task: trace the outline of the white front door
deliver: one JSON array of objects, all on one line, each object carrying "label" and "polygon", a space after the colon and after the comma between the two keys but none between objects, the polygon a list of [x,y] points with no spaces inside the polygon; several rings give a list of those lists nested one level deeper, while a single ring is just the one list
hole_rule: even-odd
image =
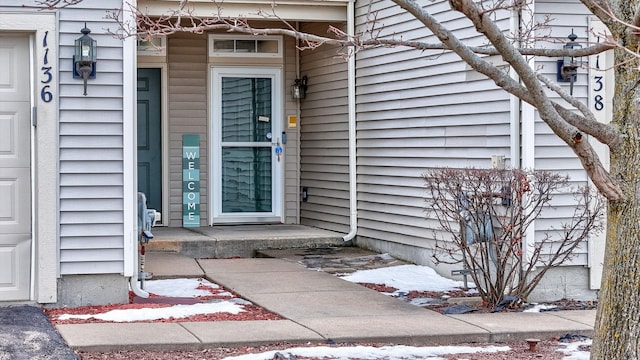
[{"label": "white front door", "polygon": [[31,146],[30,99],[30,77],[29,60],[29,35],[0,35],[0,301],[30,300],[30,279],[32,235],[31,214]]},{"label": "white front door", "polygon": [[277,68],[248,68],[214,67],[212,71],[212,113],[211,130],[212,160],[211,175],[213,186],[211,203],[212,209],[210,223],[251,223],[282,222],[282,175],[284,160],[281,124],[282,119],[281,112],[281,70]]}]

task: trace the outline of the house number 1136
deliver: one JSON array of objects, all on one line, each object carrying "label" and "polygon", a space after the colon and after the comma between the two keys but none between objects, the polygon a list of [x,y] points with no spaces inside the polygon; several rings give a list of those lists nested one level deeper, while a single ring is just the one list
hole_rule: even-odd
[{"label": "house number 1136", "polygon": [[49,31],[45,31],[44,36],[42,43],[42,46],[44,50],[44,54],[42,60],[42,64],[41,69],[44,79],[40,81],[43,85],[40,91],[41,100],[47,103],[53,101],[53,95],[50,90],[51,85],[50,87],[49,83],[53,80],[53,75],[51,71],[53,66],[49,66],[48,55],[49,51],[48,42],[48,37]]}]

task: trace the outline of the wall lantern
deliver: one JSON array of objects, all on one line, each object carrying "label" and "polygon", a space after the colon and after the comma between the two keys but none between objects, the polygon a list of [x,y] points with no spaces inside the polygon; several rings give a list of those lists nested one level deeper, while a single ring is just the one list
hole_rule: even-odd
[{"label": "wall lantern", "polygon": [[[570,94],[573,95],[573,85],[577,78],[577,69],[581,66],[579,59],[572,56],[564,56],[562,59],[557,61],[557,81],[562,82],[570,82]],[[572,31],[568,38],[570,41],[563,46],[563,49],[569,50],[583,48],[580,44],[575,41],[578,37],[574,33],[572,28]]]},{"label": "wall lantern", "polygon": [[295,80],[294,85],[291,86],[292,98],[295,99],[304,99],[306,95],[307,85],[307,80],[308,80],[307,76],[303,76],[302,78],[296,79]]},{"label": "wall lantern", "polygon": [[84,29],[81,29],[82,36],[75,40],[75,53],[73,57],[73,78],[82,78],[84,82],[84,91],[83,95],[87,96],[87,79],[95,79],[96,75],[96,65],[97,43],[94,39],[89,36],[91,30],[87,28],[85,23]]}]

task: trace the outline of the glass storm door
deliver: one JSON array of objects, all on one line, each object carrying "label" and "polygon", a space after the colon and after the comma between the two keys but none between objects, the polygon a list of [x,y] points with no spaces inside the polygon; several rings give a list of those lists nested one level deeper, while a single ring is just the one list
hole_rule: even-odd
[{"label": "glass storm door", "polygon": [[281,204],[282,164],[284,160],[282,152],[280,121],[280,69],[268,68],[261,69],[247,68],[220,68],[214,67],[212,73],[212,178],[213,182],[212,201],[213,209],[211,223],[252,223],[281,222]]}]

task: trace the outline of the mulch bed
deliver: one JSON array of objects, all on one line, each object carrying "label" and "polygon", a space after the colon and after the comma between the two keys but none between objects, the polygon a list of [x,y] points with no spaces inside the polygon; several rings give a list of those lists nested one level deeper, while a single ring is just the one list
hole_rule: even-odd
[{"label": "mulch bed", "polygon": [[[88,319],[79,319],[75,318],[63,320],[58,319],[62,314],[99,314],[114,310],[138,309],[147,308],[158,308],[169,307],[178,304],[182,304],[186,305],[200,303],[205,303],[217,300],[229,300],[233,298],[239,298],[238,295],[224,288],[211,288],[201,284],[197,289],[204,290],[210,290],[212,295],[201,296],[189,298],[163,297],[154,294],[150,294],[149,298],[140,298],[129,292],[129,304],[115,304],[105,305],[85,306],[70,308],[42,308],[49,318],[51,324],[112,323],[112,321],[106,321],[99,319],[92,318]],[[279,315],[269,311],[259,306],[251,304],[252,305],[242,305],[244,311],[237,314],[222,312],[195,315],[187,317],[151,320],[131,321],[134,322],[154,322],[159,323],[192,322],[231,321],[276,320],[284,319]]]},{"label": "mulch bed", "polygon": [[[451,298],[477,297],[479,295],[471,293],[463,289],[442,292],[430,291],[411,291],[402,298],[407,301],[418,298],[425,298],[438,299],[439,301],[424,305],[422,307],[444,314],[446,308],[453,306],[455,303],[446,301]],[[555,308],[540,311],[582,310],[592,310],[597,308],[597,302],[593,301],[581,301],[569,299],[561,299],[556,301],[545,302],[546,305],[554,305]],[[395,293],[398,289],[381,284],[363,283],[357,283],[360,285],[379,292],[386,293]],[[472,308],[474,313],[487,313],[494,312],[494,309],[486,306],[482,301],[476,302],[465,302],[466,305]],[[523,311],[530,307],[529,304],[523,303],[510,307],[506,307],[500,311],[507,312],[516,312]]]},{"label": "mulch bed", "polygon": [[[282,320],[283,318],[277,314],[255,305],[242,305],[245,311],[235,314],[220,312],[216,313],[195,315],[182,318],[174,318],[151,320],[133,321],[131,322],[138,322],[172,323],[179,322],[200,322],[223,321],[242,321],[265,320]],[[49,318],[52,324],[73,324],[96,323],[112,323],[112,322],[93,318],[87,319],[75,319],[59,320],[58,317],[63,314],[98,314],[113,310],[168,307],[173,305],[169,304],[137,303],[139,304],[118,304],[99,306],[87,306],[72,308],[43,309]]]}]

